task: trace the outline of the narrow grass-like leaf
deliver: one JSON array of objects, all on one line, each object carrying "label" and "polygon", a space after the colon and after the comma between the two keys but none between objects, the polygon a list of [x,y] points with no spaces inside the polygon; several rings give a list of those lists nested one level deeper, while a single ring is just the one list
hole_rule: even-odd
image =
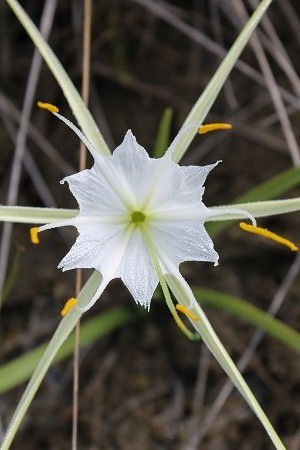
[{"label": "narrow grass-like leaf", "polygon": [[[1,450],[5,450],[9,449],[14,437],[23,418],[51,363],[59,350],[75,326],[82,314],[78,308],[74,307],[61,321],[52,338],[45,352],[39,361],[39,362],[21,399],[15,412],[1,446]],[[82,307],[89,302],[99,285],[101,278],[98,272],[94,272],[79,294],[78,299]]]},{"label": "narrow grass-like leaf", "polygon": [[235,199],[233,203],[244,203],[252,201],[263,200],[268,200],[279,196],[296,186],[300,185],[300,167],[293,167],[282,172],[278,174],[245,193]]},{"label": "narrow grass-like leaf", "polygon": [[191,299],[194,298],[193,294],[187,283],[184,283],[181,279],[180,283],[174,276],[167,276],[168,283],[174,295],[179,303],[192,310],[193,314],[199,317],[199,320],[190,319],[191,323],[198,332],[209,349],[233,383],[247,402],[263,425],[270,437],[277,450],[285,450],[285,448],[279,437],[265,414],[239,371],[216,334],[200,305],[196,301],[191,309]]},{"label": "narrow grass-like leaf", "polygon": [[257,307],[244,300],[218,291],[193,287],[193,291],[196,297],[202,305],[212,306],[230,313],[241,318],[246,322],[251,324],[261,329],[296,352],[300,353],[300,333]]},{"label": "narrow grass-like leaf", "polygon": [[159,124],[157,135],[155,141],[154,149],[153,154],[155,158],[159,158],[163,156],[169,146],[171,125],[173,114],[173,110],[169,107],[164,110],[161,120]]},{"label": "narrow grass-like leaf", "polygon": [[[132,320],[132,319],[138,315],[123,306],[98,315],[81,323],[80,336],[80,346],[81,348],[96,341],[102,337]],[[44,343],[34,349],[6,364],[0,367],[0,393],[3,393],[15,387],[21,383],[29,379],[46,349],[49,343]],[[52,364],[63,360],[72,355],[74,350],[74,335],[72,334],[66,340],[54,358]]]},{"label": "narrow grass-like leaf", "polygon": [[[173,159],[176,163],[182,158],[197,132],[197,127],[193,126],[196,124],[200,126],[203,122],[205,118],[223,86],[233,67],[261,19],[272,1],[273,0],[262,0],[251,17],[246,24],[241,32],[205,89],[197,101],[183,124],[179,134],[184,128],[185,130],[180,139],[175,138],[171,146],[173,154]],[[192,124],[193,128],[189,128]]]},{"label": "narrow grass-like leaf", "polygon": [[[92,116],[62,65],[48,44],[44,39],[35,25],[19,3],[15,0],[6,0],[9,5],[40,52],[46,63],[56,79],[62,90],[82,130],[92,144],[98,149],[99,153],[105,156],[110,154],[109,149]],[[51,101],[51,99],[44,98],[46,93],[42,96],[41,100],[46,101]]]},{"label": "narrow grass-like leaf", "polygon": [[8,297],[16,282],[18,277],[20,264],[20,259],[22,251],[21,248],[17,248],[16,252],[10,265],[10,269],[3,289],[2,298],[2,306]]}]

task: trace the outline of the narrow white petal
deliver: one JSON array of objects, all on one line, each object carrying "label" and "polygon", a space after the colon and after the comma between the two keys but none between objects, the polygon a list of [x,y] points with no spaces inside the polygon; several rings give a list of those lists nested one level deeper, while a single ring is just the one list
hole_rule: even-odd
[{"label": "narrow white petal", "polygon": [[64,220],[59,220],[52,222],[48,224],[43,225],[39,227],[38,228],[39,232],[40,232],[51,229],[56,228],[67,226],[75,226],[74,223],[76,217],[74,218],[72,218]]},{"label": "narrow white petal", "polygon": [[91,142],[88,139],[80,129],[74,125],[71,121],[60,114],[56,112],[53,112],[54,115],[62,121],[70,128],[74,131],[74,132],[81,140],[90,152],[91,154],[94,158],[98,156],[99,154],[99,150],[95,148]]},{"label": "narrow white petal", "polygon": [[219,216],[236,215],[241,215],[250,219],[253,225],[256,226],[256,220],[252,214],[249,211],[240,209],[238,208],[234,208],[234,204],[233,207],[225,207],[221,206],[219,207],[209,208],[210,214],[211,212],[210,217],[216,216],[221,217]]}]

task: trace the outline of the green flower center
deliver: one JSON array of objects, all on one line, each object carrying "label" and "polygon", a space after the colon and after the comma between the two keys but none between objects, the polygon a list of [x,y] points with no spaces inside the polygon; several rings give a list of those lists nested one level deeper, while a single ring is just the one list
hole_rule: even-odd
[{"label": "green flower center", "polygon": [[131,216],[131,222],[134,224],[138,224],[144,222],[146,218],[145,214],[140,211],[134,211]]}]

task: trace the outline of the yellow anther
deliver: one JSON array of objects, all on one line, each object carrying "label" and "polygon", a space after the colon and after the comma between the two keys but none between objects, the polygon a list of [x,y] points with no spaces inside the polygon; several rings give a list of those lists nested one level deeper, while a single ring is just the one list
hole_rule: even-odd
[{"label": "yellow anther", "polygon": [[31,242],[36,245],[40,243],[38,235],[39,229],[38,227],[33,227],[31,228],[30,229],[30,234]]},{"label": "yellow anther", "polygon": [[294,251],[298,251],[298,247],[292,242],[291,241],[276,234],[266,229],[259,227],[254,226],[243,222],[242,221],[239,225],[242,230],[255,234],[265,237],[274,241],[280,244],[287,246],[290,250]]},{"label": "yellow anther", "polygon": [[59,108],[56,106],[52,104],[48,103],[44,103],[38,100],[37,105],[39,108],[47,110],[53,113],[55,113],[59,112]]},{"label": "yellow anther", "polygon": [[224,130],[231,129],[232,127],[232,125],[228,123],[212,123],[210,124],[205,124],[199,127],[198,132],[200,134],[205,134],[212,131],[220,130]]},{"label": "yellow anther", "polygon": [[192,312],[187,308],[184,306],[180,304],[177,304],[175,309],[181,312],[186,315],[189,319],[196,321],[201,319],[197,316],[197,315]]},{"label": "yellow anther", "polygon": [[76,298],[72,297],[73,298],[68,299],[65,304],[62,310],[61,311],[61,315],[62,317],[66,316],[71,309],[78,303],[78,300]]}]

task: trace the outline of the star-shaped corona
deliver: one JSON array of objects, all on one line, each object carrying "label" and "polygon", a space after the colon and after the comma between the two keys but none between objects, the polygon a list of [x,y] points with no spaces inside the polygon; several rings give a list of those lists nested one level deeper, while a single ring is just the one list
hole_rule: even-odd
[{"label": "star-shaped corona", "polygon": [[[100,272],[103,280],[90,302],[81,311],[86,311],[94,304],[110,281],[120,277],[136,302],[148,309],[159,280],[167,275],[171,275],[182,281],[179,266],[184,261],[204,261],[218,264],[218,255],[204,225],[208,218],[221,212],[205,206],[202,200],[205,180],[210,172],[218,163],[204,166],[180,166],[172,161],[172,153],[167,151],[164,156],[158,159],[151,158],[143,147],[137,143],[136,139],[130,130],[126,134],[122,143],[116,148],[111,156],[101,156],[77,127],[58,113],[58,109],[52,105],[40,104],[66,123],[84,142],[94,158],[94,164],[91,169],[87,169],[63,179],[61,183],[67,182],[70,190],[78,202],[80,212],[75,218],[47,224],[38,228],[36,232],[63,226],[75,226],[79,234],[75,243],[60,263],[58,267],[64,271],[79,268],[93,268]],[[256,222],[248,212],[232,209],[222,210],[222,214],[239,212]],[[34,238],[39,239],[34,231]]]}]

